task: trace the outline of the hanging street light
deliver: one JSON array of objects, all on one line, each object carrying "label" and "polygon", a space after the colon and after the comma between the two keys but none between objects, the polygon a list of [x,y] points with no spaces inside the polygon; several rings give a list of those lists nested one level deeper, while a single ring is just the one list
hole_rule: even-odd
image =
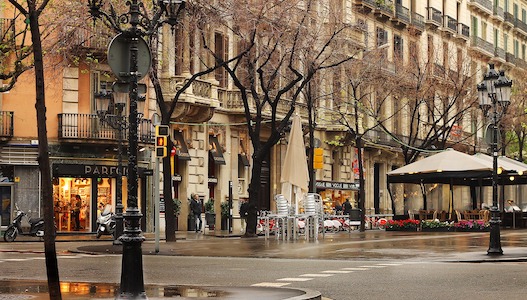
[{"label": "hanging street light", "polygon": [[488,73],[484,75],[484,79],[481,83],[477,85],[479,104],[485,116],[490,119],[491,123],[491,148],[493,160],[492,187],[492,205],[490,209],[491,216],[490,223],[490,237],[489,248],[487,252],[488,255],[502,255],[503,251],[501,247],[500,228],[500,211],[498,207],[498,126],[501,119],[505,113],[510,103],[510,99],[512,87],[512,81],[505,76],[504,71],[497,72],[494,68],[494,64],[489,64],[489,69]]},{"label": "hanging street light", "polygon": [[[151,37],[164,23],[174,26],[177,22],[178,15],[184,7],[186,1],[178,0],[156,0],[151,15],[147,13],[144,4],[138,0],[127,0],[128,11],[120,15],[110,2],[107,6],[103,0],[88,0],[89,11],[94,21],[101,20],[113,29],[117,34],[108,47],[108,59],[110,67],[117,78],[128,85],[129,98],[128,137],[128,188],[127,209],[123,215],[125,222],[124,234],[118,238],[123,245],[120,289],[116,299],[147,299],[144,286],[141,245],[144,240],[140,228],[140,220],[142,216],[138,207],[138,175],[137,168],[138,146],[138,129],[139,119],[138,115],[139,87],[138,81],[146,75],[151,66],[151,52],[143,37]],[[111,8],[109,12],[103,11],[107,7]]]}]

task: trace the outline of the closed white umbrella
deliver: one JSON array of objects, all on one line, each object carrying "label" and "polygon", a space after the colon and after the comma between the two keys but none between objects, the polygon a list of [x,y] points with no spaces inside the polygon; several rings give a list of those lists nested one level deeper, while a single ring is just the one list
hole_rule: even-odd
[{"label": "closed white umbrella", "polygon": [[298,204],[303,198],[308,191],[309,173],[301,123],[300,116],[295,113],[292,123],[292,127],[290,133],[285,157],[282,168],[280,181],[282,184],[282,194],[286,196],[290,201],[295,200],[295,212],[298,213]]}]

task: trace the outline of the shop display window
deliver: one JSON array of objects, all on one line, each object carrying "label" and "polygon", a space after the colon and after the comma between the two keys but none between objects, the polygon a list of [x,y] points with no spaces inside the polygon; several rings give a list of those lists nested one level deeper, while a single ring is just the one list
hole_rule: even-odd
[{"label": "shop display window", "polygon": [[58,231],[90,231],[90,216],[92,199],[91,196],[91,179],[87,178],[71,178],[61,177],[55,179],[53,184],[54,206],[55,220]]}]

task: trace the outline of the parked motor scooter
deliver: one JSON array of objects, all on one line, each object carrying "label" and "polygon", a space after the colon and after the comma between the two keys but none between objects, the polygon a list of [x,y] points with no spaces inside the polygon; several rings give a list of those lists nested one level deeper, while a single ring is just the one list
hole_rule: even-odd
[{"label": "parked motor scooter", "polygon": [[[15,203],[16,212],[16,216],[11,224],[4,233],[4,240],[7,242],[13,242],[16,238],[18,234],[23,235],[36,236],[40,238],[44,236],[44,218],[31,218],[31,210],[29,210],[27,215],[24,211],[19,210],[18,206]],[[21,221],[24,216],[26,217],[30,226],[29,232],[23,232],[23,229],[21,225]]]},{"label": "parked motor scooter", "polygon": [[97,220],[97,231],[96,238],[100,238],[100,236],[104,234],[114,236],[116,224],[115,215],[111,210],[111,205],[107,204],[109,205],[106,205],[103,211],[100,215]]}]

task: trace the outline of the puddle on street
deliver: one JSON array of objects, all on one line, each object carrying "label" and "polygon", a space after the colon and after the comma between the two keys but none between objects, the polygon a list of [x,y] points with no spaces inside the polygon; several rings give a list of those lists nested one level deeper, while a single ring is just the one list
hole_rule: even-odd
[{"label": "puddle on street", "polygon": [[[60,287],[63,299],[94,299],[109,298],[113,299],[119,292],[119,288],[117,284],[98,283],[60,282]],[[145,286],[146,295],[151,298],[175,298],[179,297],[186,298],[217,298],[226,296],[228,292],[217,290],[210,288],[203,288],[191,286]],[[0,281],[0,296],[8,296],[12,299],[49,299],[47,282],[21,281]]]}]

